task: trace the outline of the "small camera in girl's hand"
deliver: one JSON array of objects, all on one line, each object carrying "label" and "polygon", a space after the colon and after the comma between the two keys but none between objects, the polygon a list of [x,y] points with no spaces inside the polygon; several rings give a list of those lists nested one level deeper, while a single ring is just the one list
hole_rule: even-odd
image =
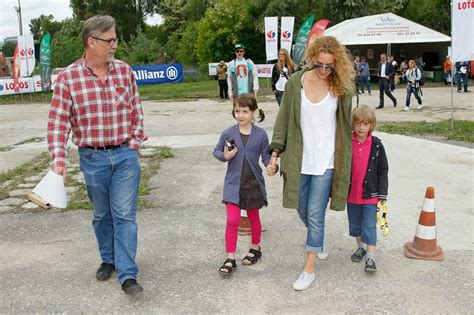
[{"label": "small camera in girl's hand", "polygon": [[230,151],[234,149],[235,147],[235,141],[232,139],[226,139],[225,142],[225,147]]}]

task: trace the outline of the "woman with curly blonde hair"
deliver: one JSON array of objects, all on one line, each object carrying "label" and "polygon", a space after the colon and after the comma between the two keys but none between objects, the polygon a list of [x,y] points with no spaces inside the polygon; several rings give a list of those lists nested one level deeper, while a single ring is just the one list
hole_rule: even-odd
[{"label": "woman with curly blonde hair", "polygon": [[282,97],[283,95],[285,86],[289,78],[294,72],[294,64],[289,54],[288,50],[281,48],[278,54],[278,62],[273,66],[272,75],[272,89],[275,95],[278,104],[280,107]]},{"label": "woman with curly blonde hair", "polygon": [[345,209],[349,186],[352,148],[351,137],[351,115],[354,71],[352,61],[348,52],[334,37],[325,36],[311,41],[306,53],[306,66],[300,71],[291,76],[286,85],[278,115],[275,123],[272,142],[270,146],[271,158],[267,168],[267,175],[274,175],[278,169],[277,158],[281,157],[281,173],[284,177],[283,198],[283,207],[297,209],[300,218],[307,228],[307,237],[305,249],[306,259],[304,267],[297,280],[293,284],[294,290],[304,290],[310,287],[316,277],[314,272],[316,259],[323,249],[326,208],[331,197],[330,209],[341,211]]}]

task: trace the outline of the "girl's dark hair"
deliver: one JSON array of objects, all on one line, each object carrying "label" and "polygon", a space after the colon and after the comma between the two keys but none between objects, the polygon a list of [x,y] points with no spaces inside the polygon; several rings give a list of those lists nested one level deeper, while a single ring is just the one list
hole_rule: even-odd
[{"label": "girl's dark hair", "polygon": [[[264,121],[265,117],[264,111],[262,109],[258,108],[257,102],[255,97],[254,94],[250,93],[246,93],[238,96],[234,98],[233,104],[233,108],[238,107],[236,106],[243,107],[247,107],[253,112],[258,109],[260,119],[259,122],[260,122]],[[233,109],[232,111],[232,115],[235,119],[235,114]]]}]

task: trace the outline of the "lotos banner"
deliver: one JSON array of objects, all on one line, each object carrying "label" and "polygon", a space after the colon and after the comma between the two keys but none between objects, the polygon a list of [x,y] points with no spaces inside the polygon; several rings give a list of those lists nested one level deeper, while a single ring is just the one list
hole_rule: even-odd
[{"label": "lotos banner", "polygon": [[452,60],[453,62],[474,60],[474,5],[471,1],[459,0],[452,0]]},{"label": "lotos banner", "polygon": [[298,32],[298,34],[295,40],[295,44],[292,56],[294,62],[297,67],[302,63],[308,37],[310,31],[314,21],[314,15],[312,15],[304,22],[303,23]]},{"label": "lotos banner", "polygon": [[51,90],[51,60],[50,56],[51,50],[50,41],[51,43],[51,37],[49,33],[42,36],[40,47],[40,71],[42,86],[42,91],[47,91]]},{"label": "lotos banner", "polygon": [[314,37],[322,37],[326,28],[330,21],[326,19],[320,19],[314,24],[309,34],[308,39],[306,46],[307,48],[309,43],[313,38]]},{"label": "lotos banner", "polygon": [[183,69],[181,64],[165,64],[161,65],[154,65],[136,66],[132,66],[133,72],[135,76],[136,81],[138,85],[156,84],[165,83],[175,83],[183,81]]},{"label": "lotos banner", "polygon": [[278,58],[277,36],[278,30],[278,17],[266,17],[264,18],[265,22],[265,30],[266,52],[266,59],[267,61],[272,60],[274,60]]},{"label": "lotos banner", "polygon": [[280,44],[280,48],[285,49],[291,54],[292,44],[293,39],[294,21],[295,17],[282,17],[281,20],[281,29]]}]

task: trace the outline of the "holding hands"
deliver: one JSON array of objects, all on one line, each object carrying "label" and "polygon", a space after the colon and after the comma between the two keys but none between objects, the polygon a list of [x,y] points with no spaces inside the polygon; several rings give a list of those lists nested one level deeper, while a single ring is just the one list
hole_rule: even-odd
[{"label": "holding hands", "polygon": [[267,164],[266,174],[270,176],[273,176],[278,172],[279,168],[277,161],[278,156],[274,153],[272,153],[270,161],[268,165]]}]

